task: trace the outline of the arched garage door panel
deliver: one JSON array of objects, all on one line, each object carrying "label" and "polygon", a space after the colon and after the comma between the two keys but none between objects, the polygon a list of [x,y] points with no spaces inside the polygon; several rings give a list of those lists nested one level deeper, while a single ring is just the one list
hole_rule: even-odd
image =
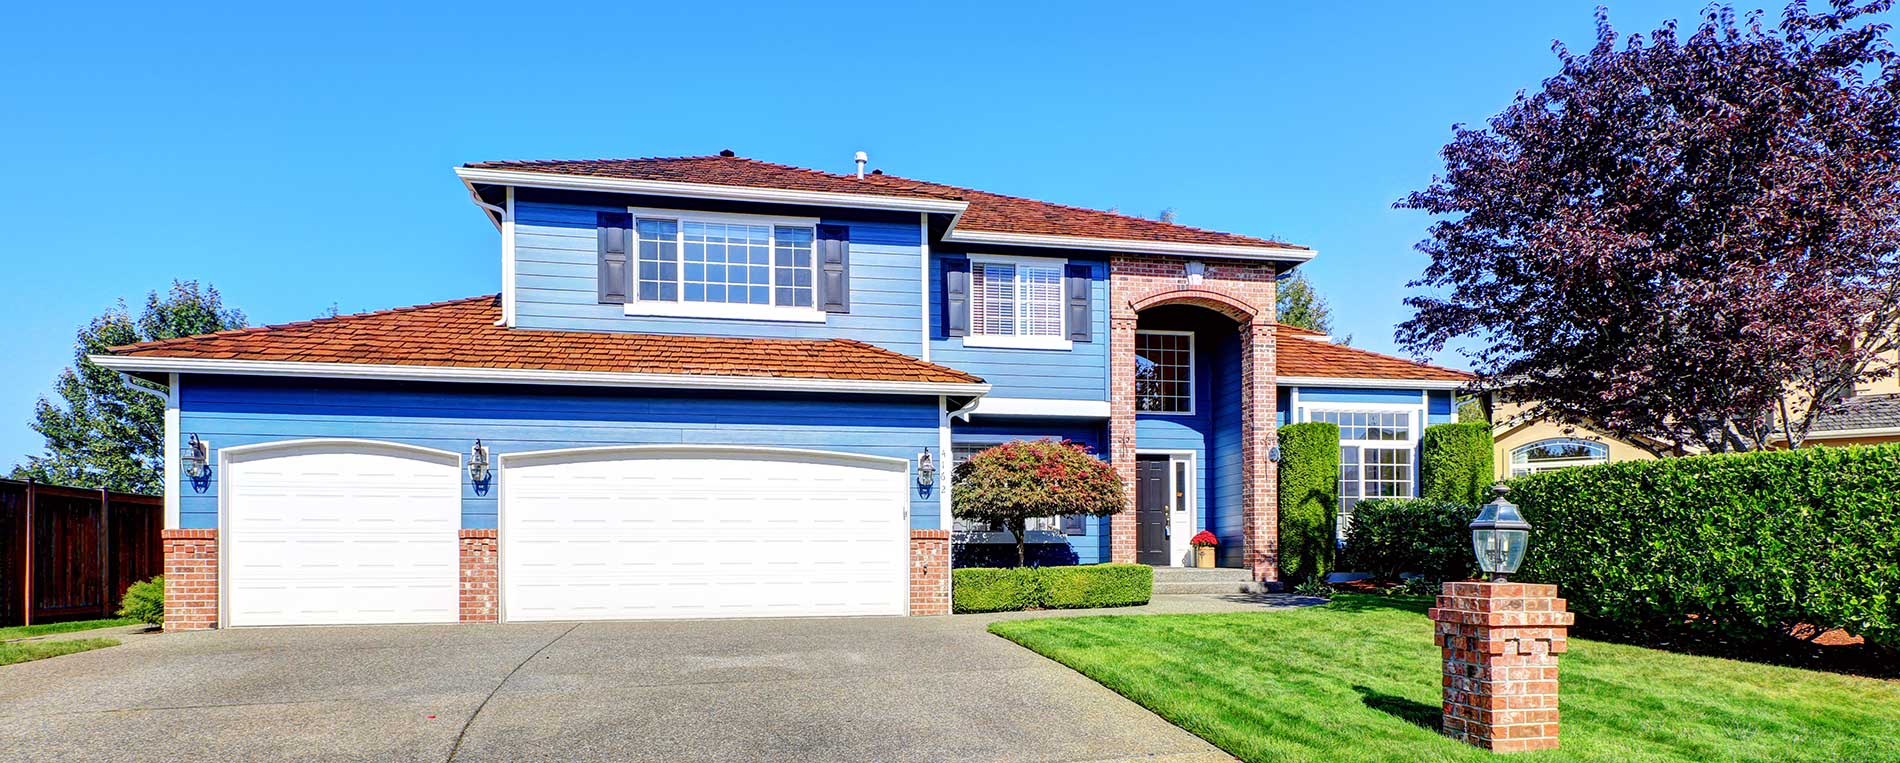
[{"label": "arched garage door panel", "polygon": [[907,464],[902,461],[810,452],[727,448],[629,449],[509,457],[503,464],[501,517],[503,608],[510,621],[747,617],[903,614],[908,580]]},{"label": "arched garage door panel", "polygon": [[454,622],[459,619],[459,556],[460,498],[459,463],[456,455],[386,444],[345,441],[315,441],[225,454],[226,616],[233,626]]}]

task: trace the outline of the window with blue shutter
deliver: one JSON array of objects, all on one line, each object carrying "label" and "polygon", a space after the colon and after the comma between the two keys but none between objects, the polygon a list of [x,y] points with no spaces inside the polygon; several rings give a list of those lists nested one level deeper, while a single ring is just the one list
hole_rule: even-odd
[{"label": "window with blue shutter", "polygon": [[629,263],[629,244],[632,224],[631,215],[616,213],[597,213],[597,290],[599,302],[619,304],[628,302],[631,275]]},{"label": "window with blue shutter", "polygon": [[822,311],[830,313],[848,313],[850,308],[849,247],[849,230],[847,226],[822,224],[817,226],[820,295]]},{"label": "window with blue shutter", "polygon": [[966,337],[970,331],[970,282],[971,264],[969,259],[960,257],[946,257],[941,260],[941,277],[944,333],[947,337]]}]

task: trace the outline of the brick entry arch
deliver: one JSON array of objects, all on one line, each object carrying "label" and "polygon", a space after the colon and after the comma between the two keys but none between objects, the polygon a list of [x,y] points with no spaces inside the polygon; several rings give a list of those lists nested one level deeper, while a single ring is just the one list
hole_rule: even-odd
[{"label": "brick entry arch", "polygon": [[1136,472],[1135,334],[1141,312],[1166,305],[1191,305],[1211,310],[1234,320],[1241,338],[1241,460],[1243,467],[1241,499],[1243,563],[1257,581],[1277,581],[1277,468],[1266,457],[1276,438],[1275,320],[1275,267],[1257,262],[1202,263],[1199,274],[1190,275],[1189,258],[1133,255],[1110,260],[1111,295],[1110,460],[1121,475],[1128,509],[1112,517],[1110,524],[1111,561],[1132,564],[1136,558],[1135,476]]}]

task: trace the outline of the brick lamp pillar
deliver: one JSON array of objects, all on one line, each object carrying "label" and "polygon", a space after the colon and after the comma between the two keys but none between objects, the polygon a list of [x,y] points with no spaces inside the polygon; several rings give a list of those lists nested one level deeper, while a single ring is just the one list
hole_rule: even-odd
[{"label": "brick lamp pillar", "polygon": [[1558,748],[1559,731],[1558,655],[1567,650],[1567,630],[1574,620],[1553,585],[1494,582],[1447,582],[1429,615],[1435,623],[1435,640],[1443,654],[1443,734],[1500,753]]}]

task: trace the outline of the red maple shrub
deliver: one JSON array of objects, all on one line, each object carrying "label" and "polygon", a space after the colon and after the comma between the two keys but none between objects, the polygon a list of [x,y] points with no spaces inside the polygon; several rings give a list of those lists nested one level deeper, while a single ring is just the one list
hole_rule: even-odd
[{"label": "red maple shrub", "polygon": [[1084,445],[1066,440],[1041,439],[1032,441],[1016,440],[981,451],[955,468],[951,490],[953,515],[958,518],[999,523],[1015,535],[1019,567],[1027,562],[1024,539],[1028,519],[1066,515],[1106,516],[1121,511],[1124,505],[1122,482],[1112,466],[1092,455]]}]

